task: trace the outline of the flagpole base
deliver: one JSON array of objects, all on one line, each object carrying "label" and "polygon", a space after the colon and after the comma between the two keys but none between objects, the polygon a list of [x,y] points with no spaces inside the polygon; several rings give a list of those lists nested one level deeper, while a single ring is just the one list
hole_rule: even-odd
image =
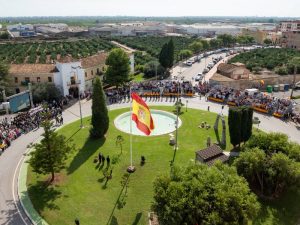
[{"label": "flagpole base", "polygon": [[127,172],[130,173],[134,173],[136,169],[134,166],[130,166],[127,168]]}]

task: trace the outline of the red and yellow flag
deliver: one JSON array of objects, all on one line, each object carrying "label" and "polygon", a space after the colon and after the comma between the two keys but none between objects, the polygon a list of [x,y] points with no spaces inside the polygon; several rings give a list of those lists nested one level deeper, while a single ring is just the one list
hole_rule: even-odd
[{"label": "red and yellow flag", "polygon": [[133,101],[132,104],[132,120],[135,121],[136,124],[138,129],[147,135],[150,135],[151,131],[154,129],[154,125],[152,117],[149,109],[147,105],[142,99],[142,98],[135,93],[132,93],[131,96]]}]

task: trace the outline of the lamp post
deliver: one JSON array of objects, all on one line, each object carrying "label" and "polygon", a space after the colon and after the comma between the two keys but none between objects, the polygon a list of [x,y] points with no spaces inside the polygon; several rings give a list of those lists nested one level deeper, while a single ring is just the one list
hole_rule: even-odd
[{"label": "lamp post", "polygon": [[187,108],[188,100],[186,100],[186,111],[187,113]]},{"label": "lamp post", "polygon": [[78,69],[79,69],[83,68],[81,66],[73,67],[73,66],[70,68],[75,69],[76,69],[76,83],[78,90],[78,98],[80,113],[80,128],[83,128],[83,124],[82,113],[80,94],[80,89],[79,84],[80,86],[81,82],[78,78]]},{"label": "lamp post", "polygon": [[181,104],[181,102],[179,102],[180,85],[180,82],[178,81],[177,95],[176,110],[176,120],[175,124],[176,132],[175,140],[174,151],[173,158],[171,162],[171,167],[173,168],[174,163],[176,155],[176,153],[178,149],[178,131],[179,115],[179,104]]}]

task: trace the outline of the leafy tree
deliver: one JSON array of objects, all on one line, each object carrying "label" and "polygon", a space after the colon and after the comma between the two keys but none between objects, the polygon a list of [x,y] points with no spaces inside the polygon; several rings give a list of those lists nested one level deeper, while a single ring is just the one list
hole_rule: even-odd
[{"label": "leafy tree", "polygon": [[44,131],[41,142],[33,145],[34,151],[30,152],[31,157],[29,161],[30,164],[33,169],[33,171],[39,174],[51,174],[51,178],[50,183],[54,181],[55,173],[60,172],[64,167],[65,169],[65,164],[68,154],[73,150],[74,146],[71,146],[63,135],[58,135],[53,128],[53,124],[50,120],[45,120],[42,124]]},{"label": "leafy tree", "polygon": [[0,34],[0,39],[9,39],[9,33],[8,32],[4,32]]},{"label": "leafy tree", "polygon": [[92,107],[92,116],[91,121],[92,127],[90,130],[90,136],[93,138],[103,138],[107,131],[109,127],[109,121],[108,112],[105,100],[105,97],[100,79],[97,77],[94,82],[93,86]]},{"label": "leafy tree", "polygon": [[241,153],[239,157],[235,162],[235,166],[236,166],[239,174],[245,177],[248,181],[252,189],[256,192],[263,196],[270,197],[277,197],[286,190],[290,187],[294,186],[298,188],[300,187],[300,164],[296,162],[285,154],[281,152],[272,154],[271,155],[255,146],[253,149],[247,148],[246,151]]},{"label": "leafy tree", "polygon": [[106,60],[106,63],[108,66],[106,71],[105,82],[110,85],[117,86],[117,87],[129,81],[130,66],[129,65],[129,58],[126,52],[119,48],[117,48],[112,50]]},{"label": "leafy tree", "polygon": [[34,103],[42,103],[40,102],[45,101],[49,102],[55,100],[59,100],[62,96],[60,89],[59,89],[52,83],[39,83],[34,85],[33,86],[32,91],[33,99]]},{"label": "leafy tree", "polygon": [[186,49],[182,50],[181,50],[178,55],[180,58],[181,59],[186,59],[192,56],[193,54],[194,53],[190,50]]},{"label": "leafy tree", "polygon": [[300,57],[294,57],[287,63],[292,67],[294,67],[293,85],[293,86],[290,97],[292,99],[293,97],[293,93],[296,81],[296,76],[297,70],[299,73],[300,69]]},{"label": "leafy tree", "polygon": [[287,135],[280,133],[268,133],[270,134],[262,133],[257,133],[259,134],[252,135],[252,136],[249,140],[246,145],[246,149],[247,148],[251,149],[257,147],[260,149],[264,150],[267,155],[271,155],[276,153],[280,153],[280,152],[287,155],[292,159],[298,162],[300,162],[300,145],[297,144],[289,141]]},{"label": "leafy tree", "polygon": [[236,40],[234,36],[227,34],[221,34],[223,35],[218,35],[218,37],[217,38],[222,41],[223,46],[228,47],[229,47],[235,44]]},{"label": "leafy tree", "polygon": [[198,41],[194,41],[193,43],[189,45],[189,47],[193,53],[197,54],[201,52],[200,51],[203,49],[203,45],[202,42]]},{"label": "leafy tree", "polygon": [[161,75],[164,74],[165,70],[164,67],[163,67],[156,61],[151,61],[147,63],[144,68],[144,73],[145,77],[154,77],[156,74],[157,72],[157,75]]},{"label": "leafy tree", "polygon": [[255,195],[251,193],[246,181],[242,177],[238,176],[236,170],[232,167],[219,163],[212,167],[202,164],[196,164],[184,169],[174,168],[173,172],[171,177],[165,175],[157,178],[154,182],[154,199],[153,208],[158,216],[160,222],[165,225],[216,224],[247,224],[248,221],[255,217],[260,207]]},{"label": "leafy tree", "polygon": [[209,43],[211,47],[215,49],[216,48],[218,48],[222,46],[222,41],[219,39],[211,39]]},{"label": "leafy tree", "polygon": [[210,43],[206,40],[201,40],[202,46],[203,46],[203,50],[208,50],[210,47]]},{"label": "leafy tree", "polygon": [[124,141],[124,139],[122,135],[118,135],[116,138],[116,145],[118,146],[119,144],[121,151],[121,155],[122,153],[122,148]]},{"label": "leafy tree", "polygon": [[270,39],[265,39],[264,42],[264,44],[269,45],[273,44],[272,43],[272,40]]},{"label": "leafy tree", "polygon": [[7,86],[9,78],[8,76],[9,70],[9,68],[7,64],[1,61],[0,62],[0,86],[4,86],[3,87]]}]

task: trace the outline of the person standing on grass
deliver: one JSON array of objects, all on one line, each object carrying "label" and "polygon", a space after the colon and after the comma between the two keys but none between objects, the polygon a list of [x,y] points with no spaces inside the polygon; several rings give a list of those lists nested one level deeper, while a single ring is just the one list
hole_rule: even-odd
[{"label": "person standing on grass", "polygon": [[98,163],[101,164],[102,164],[102,155],[101,151],[98,155]]}]

